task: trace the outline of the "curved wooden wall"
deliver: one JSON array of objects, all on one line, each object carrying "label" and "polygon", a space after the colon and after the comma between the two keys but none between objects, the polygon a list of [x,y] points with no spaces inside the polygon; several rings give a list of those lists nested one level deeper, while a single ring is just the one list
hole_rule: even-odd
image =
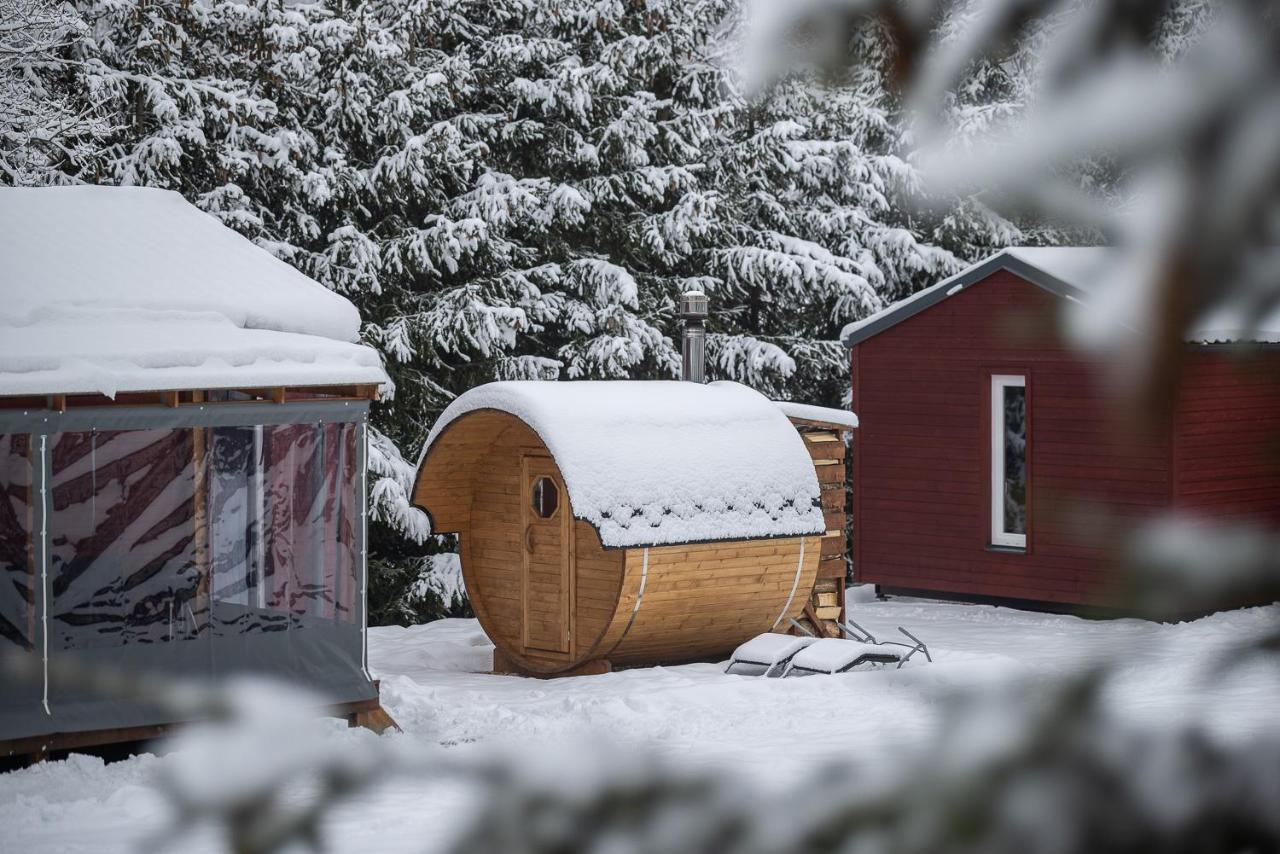
[{"label": "curved wooden wall", "polygon": [[[821,551],[820,536],[769,540],[735,541],[650,548],[644,594],[629,631],[605,657],[615,664],[650,664],[685,661],[726,654],[746,639],[777,626],[780,632],[789,629],[786,619],[800,616],[815,581]],[[644,549],[628,549],[626,557],[626,584],[638,583],[644,572]],[[619,607],[619,618],[630,622],[632,608]]]},{"label": "curved wooden wall", "polygon": [[[572,520],[570,583],[571,630],[566,654],[529,649],[524,646],[521,457],[529,454],[551,456],[532,429],[508,413],[488,410],[470,413],[451,424],[435,442],[419,470],[413,502],[430,513],[435,532],[458,532],[464,580],[473,609],[486,633],[511,662],[532,673],[549,674],[569,670],[597,658],[617,664],[645,664],[682,661],[723,654],[747,638],[801,614],[815,580],[821,552],[821,537],[805,537],[801,558],[801,538],[722,542],[649,548],[646,568],[645,548],[604,549],[595,528],[583,520]],[[569,495],[564,490],[562,512],[573,513]]]}]

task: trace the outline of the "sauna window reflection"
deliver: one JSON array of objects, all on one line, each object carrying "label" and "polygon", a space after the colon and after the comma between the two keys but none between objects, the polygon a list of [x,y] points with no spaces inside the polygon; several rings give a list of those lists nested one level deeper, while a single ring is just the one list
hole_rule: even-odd
[{"label": "sauna window reflection", "polygon": [[533,509],[540,518],[549,519],[554,515],[558,507],[559,492],[555,483],[551,478],[543,476],[538,478],[533,487],[532,494]]}]

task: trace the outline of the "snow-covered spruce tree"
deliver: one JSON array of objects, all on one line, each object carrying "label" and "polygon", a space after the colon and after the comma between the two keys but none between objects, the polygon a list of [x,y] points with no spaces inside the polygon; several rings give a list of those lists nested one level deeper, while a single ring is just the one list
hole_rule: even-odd
[{"label": "snow-covered spruce tree", "polygon": [[[1019,123],[1034,95],[1034,85],[1043,57],[1051,51],[1052,31],[1040,21],[1025,26],[1011,49],[1001,55],[980,57],[967,68],[961,85],[946,93],[937,118],[949,151],[957,156],[989,143],[989,136],[995,129]],[[947,247],[965,260],[975,260],[1008,245],[1094,244],[1103,242],[1101,235],[1090,229],[1075,227],[1067,220],[1052,222],[1022,214],[1014,216],[1011,200],[972,197],[956,200],[951,208],[939,212],[928,231],[931,240]],[[983,9],[982,0],[969,0],[956,4],[938,27],[933,38],[941,45],[950,45],[966,37]],[[1075,165],[1073,182],[1082,187],[1101,189],[1115,184],[1107,162],[1096,160]],[[1181,6],[1200,4],[1205,0],[1179,0]]]},{"label": "snow-covered spruce tree", "polygon": [[[709,346],[712,374],[739,380],[781,397],[837,405],[848,397],[847,353],[837,340],[841,327],[957,270],[965,261],[1021,238],[1018,230],[974,200],[924,197],[915,166],[909,161],[910,140],[899,105],[886,82],[890,58],[883,33],[869,28],[854,43],[861,60],[833,78],[800,71],[749,97],[734,96],[734,111],[709,148],[702,179],[709,192],[699,209],[714,212],[700,222],[698,245],[687,258],[717,297]],[[975,82],[973,92],[1002,103],[1012,101],[1017,70]],[[733,45],[736,14],[720,35],[720,43]],[[726,77],[721,84],[728,93],[742,90],[738,80]]]},{"label": "snow-covered spruce tree", "polygon": [[[213,215],[332,288],[357,300],[381,293],[378,204],[371,203],[368,172],[387,147],[386,138],[402,141],[424,112],[405,95],[397,110],[386,107],[407,89],[411,94],[432,71],[408,59],[409,54],[381,26],[345,20],[319,5],[293,5],[278,0],[190,3],[179,0],[84,1],[77,8],[86,25],[80,38],[39,69],[39,84],[66,83],[70,111],[95,117],[102,128],[91,156],[62,159],[60,175],[28,176],[24,184],[60,180],[157,186],[178,190]],[[371,436],[372,500],[376,541],[401,542],[390,530],[420,541],[427,533],[425,517],[407,504],[412,466],[382,431],[387,407],[380,407]]]},{"label": "snow-covered spruce tree", "polygon": [[280,0],[187,4],[177,0],[130,0],[82,5],[93,34],[69,56],[80,104],[110,119],[114,129],[91,168],[69,169],[72,179],[176,188],[226,223],[357,303],[368,321],[366,336],[386,354],[397,395],[376,408],[372,451],[375,552],[404,553],[393,531],[421,537],[425,520],[406,501],[413,469],[399,449],[419,446],[436,413],[458,392],[489,379],[511,377],[670,375],[676,361],[671,344],[655,323],[671,305],[626,254],[627,227],[644,212],[664,209],[693,181],[684,163],[697,150],[679,137],[716,96],[700,96],[691,109],[654,95],[677,73],[684,56],[678,39],[700,31],[674,3],[669,21],[636,6],[519,4],[497,9],[478,3],[363,4],[353,7],[286,4]]},{"label": "snow-covered spruce tree", "polygon": [[92,110],[79,109],[62,72],[64,52],[86,35],[87,26],[73,7],[40,0],[0,0],[0,184],[22,185],[60,183],[69,179],[67,171],[81,166],[99,150],[96,138],[107,130]]},{"label": "snow-covered spruce tree", "polygon": [[837,405],[847,393],[847,353],[836,339],[842,325],[878,310],[894,298],[955,269],[957,262],[950,252],[926,243],[901,199],[914,191],[912,168],[898,155],[893,118],[871,72],[835,86],[801,76],[788,80],[740,108],[733,131],[712,160],[720,196],[719,240],[707,251],[707,274],[716,280],[720,304],[709,348],[715,371],[785,397]]},{"label": "snow-covered spruce tree", "polygon": [[102,121],[107,134],[91,156],[60,160],[60,179],[169,187],[358,305],[366,322],[364,337],[383,352],[395,393],[374,407],[371,554],[389,572],[385,591],[416,589],[411,577],[424,554],[449,544],[429,541],[425,517],[408,504],[416,454],[436,416],[457,394],[486,380],[510,378],[671,377],[677,370],[675,302],[681,290],[702,286],[714,297],[710,376],[742,380],[776,396],[836,404],[847,389],[845,353],[835,339],[841,325],[950,270],[956,260],[925,237],[962,247],[962,228],[989,241],[990,227],[956,212],[956,228],[906,212],[914,173],[900,155],[896,117],[875,66],[834,83],[798,77],[749,102],[715,54],[721,24],[737,10],[733,0],[682,2],[407,0],[298,4],[277,0],[79,0],[88,33],[62,52],[72,106]]}]

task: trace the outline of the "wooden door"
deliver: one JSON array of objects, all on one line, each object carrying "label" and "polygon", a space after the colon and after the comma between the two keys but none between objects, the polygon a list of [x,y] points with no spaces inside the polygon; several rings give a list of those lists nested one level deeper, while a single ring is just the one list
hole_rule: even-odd
[{"label": "wooden door", "polygon": [[572,615],[571,604],[572,574],[570,514],[567,495],[552,459],[541,455],[523,455],[522,460],[522,500],[521,504],[523,577],[522,598],[525,649],[556,653],[569,653],[572,635]]}]

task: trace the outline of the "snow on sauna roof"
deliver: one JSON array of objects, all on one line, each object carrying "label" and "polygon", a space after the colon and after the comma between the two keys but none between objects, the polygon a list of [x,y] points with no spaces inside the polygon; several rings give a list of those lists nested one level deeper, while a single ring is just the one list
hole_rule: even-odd
[{"label": "snow on sauna roof", "polygon": [[0,395],[89,393],[293,385],[369,384],[387,381],[376,351],[356,343],[360,321],[354,306],[188,203],[176,193],[153,189],[88,186],[0,190]]},{"label": "snow on sauna roof", "polygon": [[[873,315],[845,326],[840,337],[844,344],[851,347],[940,302],[999,270],[1005,269],[1050,292],[1085,305],[1098,304],[1097,311],[1109,315],[1107,322],[1116,326],[1115,317],[1134,317],[1132,307],[1119,305],[1114,294],[1102,294],[1100,286],[1109,275],[1124,276],[1117,267],[1115,250],[1107,247],[1012,247],[1003,250],[938,283],[892,305]],[[1280,343],[1280,308],[1261,319],[1252,317],[1249,309],[1227,306],[1201,319],[1186,337],[1189,342],[1206,344],[1245,341]]]},{"label": "snow on sauna roof", "polygon": [[549,448],[565,481],[575,516],[596,526],[606,547],[632,547],[704,541],[823,534],[825,530],[815,469],[801,437],[774,403],[750,388],[730,381],[702,384],[673,381],[514,381],[485,384],[460,395],[443,413],[429,436],[423,456],[448,425],[468,413],[491,409],[510,413],[528,424]]}]

